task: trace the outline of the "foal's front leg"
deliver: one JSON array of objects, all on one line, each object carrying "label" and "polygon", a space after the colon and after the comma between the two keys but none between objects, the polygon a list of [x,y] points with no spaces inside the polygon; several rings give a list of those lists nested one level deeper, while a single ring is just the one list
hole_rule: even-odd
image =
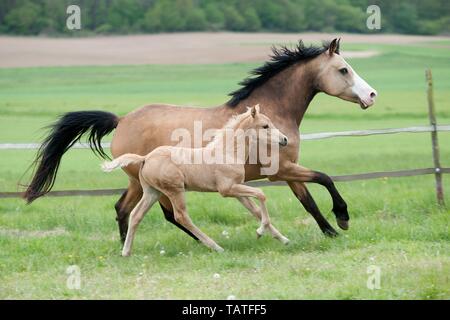
[{"label": "foal's front leg", "polygon": [[[237,198],[241,204],[249,210],[255,217],[258,221],[261,221],[261,209],[255,205],[253,201],[250,199],[246,197],[237,197]],[[280,241],[284,244],[288,244],[289,243],[289,239],[281,234],[272,224],[269,224],[268,228],[274,238],[278,239]]]},{"label": "foal's front leg", "polygon": [[270,229],[270,224],[271,226],[270,220],[265,203],[266,198],[264,194],[260,189],[241,184],[232,184],[234,185],[224,187],[218,189],[222,196],[229,197],[237,197],[235,198],[244,197],[253,197],[258,199],[260,203],[261,220],[261,224],[257,231],[258,236],[262,235],[266,229]]}]

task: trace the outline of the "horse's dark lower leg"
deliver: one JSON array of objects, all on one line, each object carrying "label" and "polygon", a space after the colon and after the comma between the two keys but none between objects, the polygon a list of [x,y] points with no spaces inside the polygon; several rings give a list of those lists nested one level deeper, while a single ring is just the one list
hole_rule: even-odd
[{"label": "horse's dark lower leg", "polygon": [[116,220],[118,224],[120,237],[122,244],[125,241],[128,229],[128,219],[131,212],[136,205],[142,197],[142,189],[138,183],[130,183],[128,189],[123,193],[121,197],[115,205],[116,212],[117,216],[116,215]]},{"label": "horse's dark lower leg", "polygon": [[319,226],[319,227],[324,234],[328,236],[333,237],[338,235],[337,231],[332,227],[326,219],[321,213],[314,200],[306,187],[305,183],[297,182],[287,182],[293,192],[304,207],[306,211],[310,213],[313,217]]},{"label": "horse's dark lower leg", "polygon": [[115,205],[116,215],[116,220],[118,223],[120,238],[122,242],[122,244],[125,240],[126,235],[127,231],[127,226],[129,213],[125,212],[126,211],[122,209],[122,204],[127,195],[127,191],[125,191]]},{"label": "horse's dark lower leg", "polygon": [[312,181],[313,182],[323,185],[327,189],[330,194],[332,198],[333,203],[333,207],[332,211],[333,211],[336,217],[337,222],[340,228],[347,231],[348,227],[349,216],[346,203],[336,188],[331,178],[327,175],[321,172],[314,171],[314,175]]},{"label": "horse's dark lower leg", "polygon": [[161,198],[160,201],[160,206],[164,214],[166,220],[173,224],[183,231],[195,240],[198,241],[200,240],[193,234],[183,226],[176,221],[174,215],[174,213],[171,206],[169,201],[163,201],[166,199]]}]

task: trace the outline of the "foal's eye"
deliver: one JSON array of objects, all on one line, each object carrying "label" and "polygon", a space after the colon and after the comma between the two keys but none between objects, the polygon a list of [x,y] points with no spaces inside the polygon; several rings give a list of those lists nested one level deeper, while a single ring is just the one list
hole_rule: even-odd
[{"label": "foal's eye", "polygon": [[347,68],[343,68],[339,70],[340,73],[344,75],[348,74],[348,69]]},{"label": "foal's eye", "polygon": [[263,129],[268,129],[269,127],[269,125],[265,125],[264,124]]}]

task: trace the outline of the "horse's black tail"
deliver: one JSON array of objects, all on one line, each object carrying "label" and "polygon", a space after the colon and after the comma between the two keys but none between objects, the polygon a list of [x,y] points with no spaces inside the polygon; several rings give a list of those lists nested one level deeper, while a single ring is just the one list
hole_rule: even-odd
[{"label": "horse's black tail", "polygon": [[50,126],[50,132],[47,138],[43,142],[32,165],[35,167],[34,175],[24,194],[25,200],[29,203],[49,192],[52,188],[55,182],[56,176],[63,154],[79,140],[83,134],[89,133],[87,140],[93,152],[103,158],[109,158],[101,146],[101,139],[115,129],[119,120],[117,116],[111,113],[102,111],[81,111],[79,112],[70,112],[62,115],[59,120]]}]

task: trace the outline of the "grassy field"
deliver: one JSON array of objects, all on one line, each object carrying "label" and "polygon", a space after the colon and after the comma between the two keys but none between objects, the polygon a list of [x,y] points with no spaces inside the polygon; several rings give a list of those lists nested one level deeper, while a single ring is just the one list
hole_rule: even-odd
[{"label": "grassy field", "polygon": [[[285,247],[268,236],[255,240],[256,222],[237,201],[210,194],[188,193],[188,205],[193,221],[225,249],[225,253],[217,254],[196,243],[166,222],[157,206],[147,215],[138,232],[132,258],[120,258],[120,245],[113,206],[118,197],[93,197],[43,198],[28,206],[18,199],[0,200],[0,298],[66,298],[225,299],[230,295],[245,299],[450,299],[450,245],[449,240],[450,210],[436,206],[433,176],[338,183],[338,188],[348,203],[351,220],[350,230],[333,239],[325,238],[286,186],[265,188],[270,213],[274,223],[292,242]],[[122,115],[145,103],[164,102],[206,106],[220,104],[255,64],[222,65],[131,66],[0,69],[0,142],[38,142],[44,133],[40,128],[52,122],[61,112],[90,109],[108,110]],[[352,44],[342,48],[350,50],[370,49],[380,51],[381,55],[366,59],[353,59],[349,62],[379,93],[378,103],[365,112],[355,105],[321,94],[314,100],[301,127],[302,133],[422,125],[428,124],[425,89],[424,68],[432,68],[435,81],[435,99],[439,124],[450,124],[450,58],[447,43],[422,43],[406,46]],[[359,138],[343,138],[303,142],[300,157],[302,165],[335,175],[374,171],[432,167],[430,139],[429,134],[399,134]],[[126,176],[120,172],[106,175],[99,170],[100,160],[87,150],[71,150],[64,158],[54,190],[126,187]],[[34,155],[34,151],[0,151],[0,191],[15,191],[22,176]],[[320,187],[311,184],[310,190],[323,212],[335,226],[329,195]],[[75,264],[81,269],[81,290],[71,290],[66,287],[66,268]],[[367,289],[367,268],[374,265],[381,269],[381,289]],[[442,166],[450,166],[450,133],[440,133]],[[446,203],[450,203],[450,178],[445,176]]]}]

